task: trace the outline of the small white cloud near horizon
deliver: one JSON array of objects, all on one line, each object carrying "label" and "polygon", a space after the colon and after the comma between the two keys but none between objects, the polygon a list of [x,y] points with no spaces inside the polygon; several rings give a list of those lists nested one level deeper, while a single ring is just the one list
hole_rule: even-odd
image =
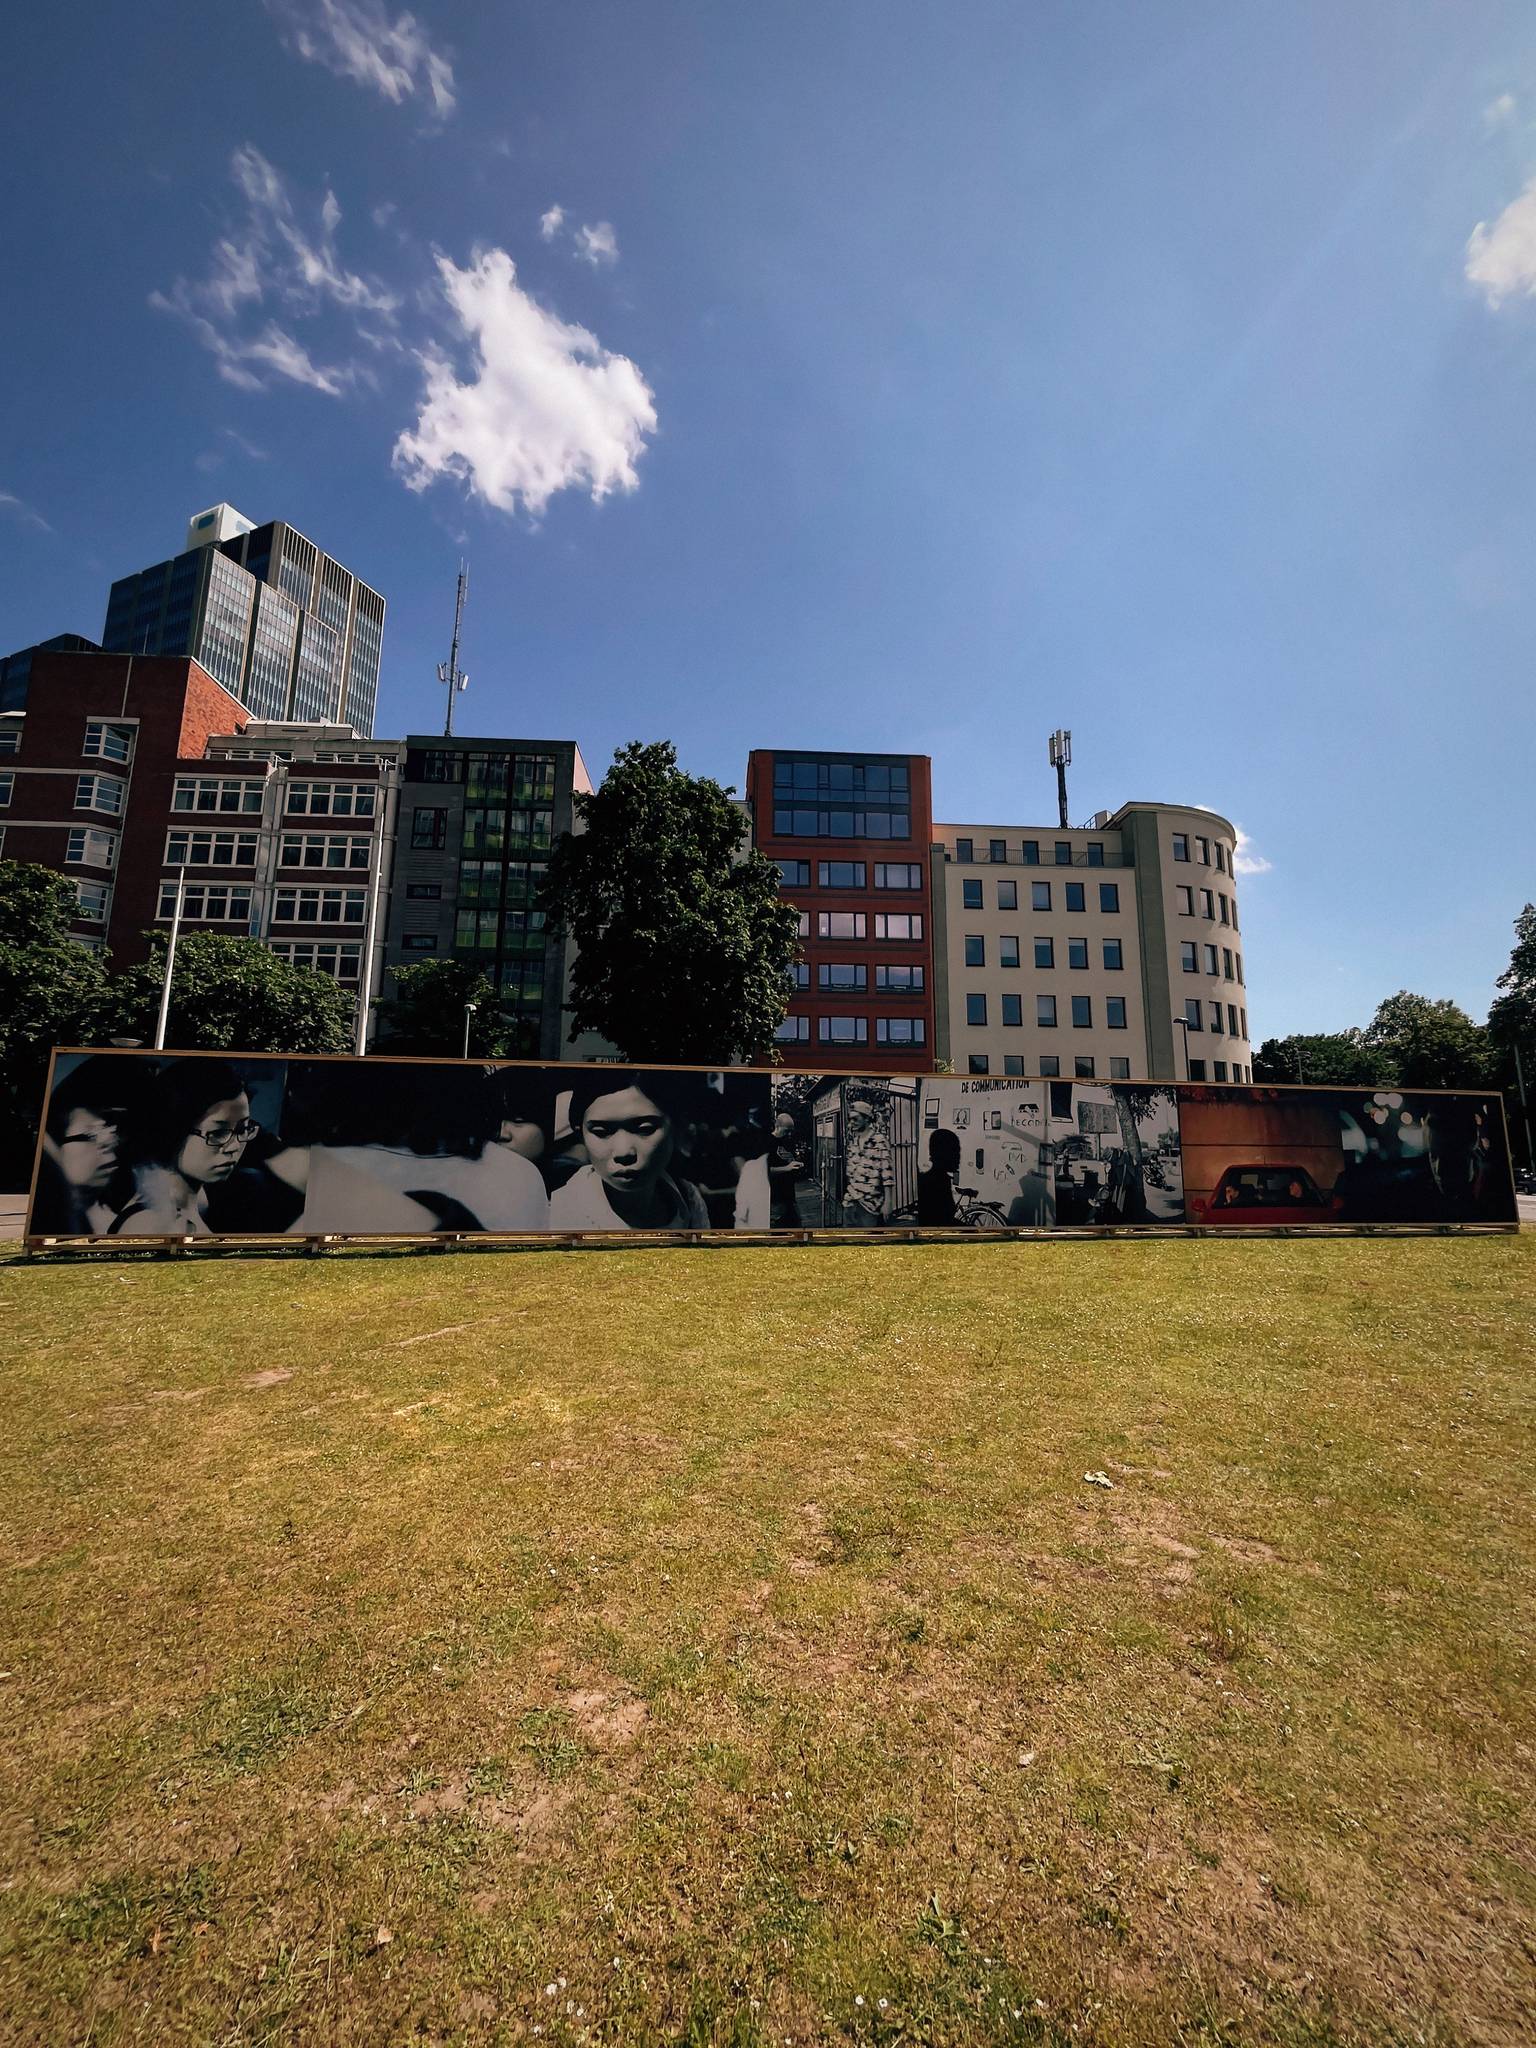
[{"label": "small white cloud near horizon", "polygon": [[418,94],[429,101],[435,118],[444,122],[456,109],[453,67],[447,58],[432,49],[425,28],[407,11],[391,21],[381,0],[266,0],[267,10],[278,20],[288,47],[300,57],[373,90],[396,106]]},{"label": "small white cloud near horizon", "polygon": [[410,489],[420,492],[442,477],[454,477],[496,509],[539,516],[555,493],[568,488],[585,489],[594,501],[638,488],[637,463],[658,423],[653,394],[634,362],[603,347],[588,330],[565,322],[539,304],[518,284],[515,265],[505,250],[477,250],[462,270],[447,256],[437,258],[442,290],[473,353],[473,379],[462,382],[452,361],[435,346],[419,352],[426,385],[416,425],[398,437],[392,463]]},{"label": "small white cloud near horizon", "polygon": [[615,232],[610,222],[602,221],[592,225],[584,224],[574,231],[574,238],[578,255],[594,267],[617,262],[619,253]]},{"label": "small white cloud near horizon", "polygon": [[1239,826],[1235,826],[1236,834],[1233,861],[1234,871],[1240,875],[1257,875],[1272,871],[1273,864],[1270,860],[1254,851],[1250,836]]},{"label": "small white cloud near horizon", "polygon": [[1489,307],[1496,310],[1510,295],[1536,295],[1536,178],[1531,178],[1520,195],[1508,205],[1491,225],[1479,221],[1466,244],[1465,276],[1469,282],[1482,291]]},{"label": "small white cloud near horizon", "polygon": [[1505,125],[1511,120],[1515,112],[1516,104],[1514,96],[1507,91],[1496,97],[1483,111],[1482,119],[1485,127],[1492,129]]},{"label": "small white cloud near horizon", "polygon": [[24,522],[51,534],[56,531],[51,524],[27,502],[11,492],[0,490],[0,508],[11,513]]},{"label": "small white cloud near horizon", "polygon": [[540,217],[539,232],[542,240],[549,243],[553,240],[564,222],[565,214],[564,208],[556,202]]}]

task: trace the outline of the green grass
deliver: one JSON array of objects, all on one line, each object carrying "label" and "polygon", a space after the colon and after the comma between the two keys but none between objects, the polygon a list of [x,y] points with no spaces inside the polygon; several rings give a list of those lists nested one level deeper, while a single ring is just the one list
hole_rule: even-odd
[{"label": "green grass", "polygon": [[962,2043],[1446,2048],[1536,2035],[1531,1516],[1536,1236],[1522,1239],[1108,1243],[0,1266],[5,1549],[0,1638],[0,2040],[43,2043]]}]

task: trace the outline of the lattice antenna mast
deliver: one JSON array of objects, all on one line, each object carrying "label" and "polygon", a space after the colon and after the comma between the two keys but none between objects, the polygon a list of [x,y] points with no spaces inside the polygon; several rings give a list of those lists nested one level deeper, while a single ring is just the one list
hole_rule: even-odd
[{"label": "lattice antenna mast", "polygon": [[461,559],[458,573],[453,631],[449,661],[445,664],[438,664],[437,673],[439,682],[446,686],[447,698],[444,737],[451,737],[453,732],[453,715],[456,695],[467,687],[469,676],[457,668],[462,619],[468,588],[467,567]]},{"label": "lattice antenna mast", "polygon": [[1049,737],[1049,760],[1056,770],[1057,780],[1060,824],[1063,829],[1069,829],[1066,769],[1071,764],[1071,731],[1059,729]]}]

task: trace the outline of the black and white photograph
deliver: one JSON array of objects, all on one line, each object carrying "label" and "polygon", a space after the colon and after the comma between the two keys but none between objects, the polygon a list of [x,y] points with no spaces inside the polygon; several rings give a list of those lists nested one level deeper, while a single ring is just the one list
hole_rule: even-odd
[{"label": "black and white photograph", "polygon": [[773,1076],[773,1147],[770,1165],[775,1207],[775,1228],[868,1229],[914,1220],[917,1193],[917,1083],[914,1079],[795,1074]]}]

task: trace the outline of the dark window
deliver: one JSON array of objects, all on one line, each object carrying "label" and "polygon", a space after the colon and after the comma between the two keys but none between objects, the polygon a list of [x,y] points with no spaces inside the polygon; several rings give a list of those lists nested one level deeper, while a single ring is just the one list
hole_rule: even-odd
[{"label": "dark window", "polygon": [[1031,884],[1031,894],[1032,908],[1036,911],[1049,911],[1051,907],[1051,884],[1047,881],[1038,881]]},{"label": "dark window", "polygon": [[1059,1056],[1051,1055],[1041,1055],[1037,1062],[1039,1074],[1045,1078],[1053,1078],[1060,1075],[1060,1061]]},{"label": "dark window", "polygon": [[1073,1028],[1092,1029],[1092,997],[1075,995],[1071,998],[1072,1016]]},{"label": "dark window", "polygon": [[1188,1029],[1195,1031],[1203,1031],[1202,1010],[1199,999],[1185,999],[1184,1009],[1185,1021]]},{"label": "dark window", "polygon": [[823,1043],[846,1044],[861,1044],[867,1042],[867,1020],[862,1017],[823,1017],[818,1020],[818,1038]]},{"label": "dark window", "polygon": [[1036,1023],[1039,1028],[1057,1028],[1057,1009],[1055,996],[1041,994],[1036,997]]},{"label": "dark window", "polygon": [[1099,883],[1099,908],[1102,913],[1118,913],[1120,907],[1117,883]]},{"label": "dark window", "polygon": [[914,863],[876,863],[874,870],[874,888],[879,889],[916,889],[921,887],[921,867]]},{"label": "dark window", "polygon": [[402,951],[428,952],[437,950],[438,941],[436,934],[408,933],[402,937]]},{"label": "dark window", "polygon": [[1122,942],[1117,939],[1103,940],[1103,965],[1107,971],[1119,971],[1123,969],[1123,955]]},{"label": "dark window", "polygon": [[989,1070],[989,1060],[986,1054],[971,1053],[968,1057],[968,1073],[986,1075]]},{"label": "dark window", "polygon": [[1095,1062],[1092,1056],[1079,1055],[1074,1057],[1074,1077],[1081,1080],[1092,1080],[1095,1076]]},{"label": "dark window", "polygon": [[956,838],[956,861],[963,863],[970,863],[973,858],[973,841],[969,838]]},{"label": "dark window", "polygon": [[979,909],[983,907],[982,881],[978,879],[967,879],[962,882],[962,906],[966,909]]},{"label": "dark window", "polygon": [[999,938],[999,965],[1004,968],[1018,968],[1020,964],[1019,941],[1017,935],[1004,935]]},{"label": "dark window", "polygon": [[780,872],[781,886],[788,887],[808,887],[810,882],[810,862],[801,860],[779,860],[776,864]]},{"label": "dark window", "polygon": [[1172,837],[1173,860],[1180,862],[1186,862],[1190,859],[1188,836],[1180,833],[1174,833]]},{"label": "dark window", "polygon": [[1014,910],[1018,908],[1017,883],[1013,880],[1002,880],[997,883],[997,907],[1001,910]]},{"label": "dark window", "polygon": [[787,970],[787,978],[791,986],[798,990],[808,989],[810,985],[810,968],[809,963],[802,961],[792,963]]},{"label": "dark window", "polygon": [[1228,1003],[1227,1007],[1228,1025],[1228,1034],[1234,1037],[1241,1036],[1238,1027],[1238,1019],[1237,1006]]},{"label": "dark window", "polygon": [[1223,1014],[1223,1006],[1219,1001],[1209,1003],[1210,1019],[1210,1030],[1217,1035],[1221,1035],[1224,1029]]},{"label": "dark window", "polygon": [[1002,1022],[1005,1027],[1015,1027],[1022,1026],[1022,996],[1005,993],[1002,997]]},{"label": "dark window", "polygon": [[1026,1070],[1022,1055],[1005,1054],[1003,1060],[1003,1071],[1006,1076],[1022,1076]]},{"label": "dark window", "polygon": [[1039,842],[1034,840],[1024,840],[1021,845],[1021,859],[1023,865],[1039,865]]},{"label": "dark window", "polygon": [[1202,836],[1195,839],[1200,863],[1206,865],[1211,865],[1210,844],[1208,838]]},{"label": "dark window", "polygon": [[985,965],[985,943],[983,935],[965,935],[964,940],[964,964],[968,967],[981,967]]},{"label": "dark window", "polygon": [[866,887],[866,864],[862,862],[848,862],[835,861],[818,863],[818,886],[841,889]]},{"label": "dark window", "polygon": [[1084,912],[1086,908],[1086,898],[1085,885],[1077,882],[1067,882],[1065,886],[1067,912]]},{"label": "dark window", "polygon": [[1213,944],[1204,944],[1204,967],[1206,973],[1213,975],[1218,974],[1218,954],[1217,947]]},{"label": "dark window", "polygon": [[414,807],[411,844],[414,849],[441,849],[446,845],[447,825],[447,810],[442,808]]},{"label": "dark window", "polygon": [[818,984],[822,989],[835,990],[864,989],[867,985],[867,967],[861,963],[821,963],[818,968]]},{"label": "dark window", "polygon": [[1184,941],[1180,943],[1181,970],[1185,972],[1198,972],[1198,952],[1195,942]]},{"label": "dark window", "polygon": [[1056,866],[1072,865],[1072,848],[1070,842],[1064,841],[1054,842],[1054,858]]},{"label": "dark window", "polygon": [[1230,948],[1222,947],[1223,978],[1230,981],[1234,978],[1233,955]]},{"label": "dark window", "polygon": [[1103,867],[1105,858],[1103,842],[1089,842],[1087,846],[1087,865],[1091,867]]},{"label": "dark window", "polygon": [[920,965],[889,965],[883,964],[876,967],[876,988],[884,990],[911,992],[922,991],[925,985],[925,969]]},{"label": "dark window", "polygon": [[436,883],[409,883],[406,888],[407,899],[418,900],[441,900],[441,885]]},{"label": "dark window", "polygon": [[1109,1064],[1110,1080],[1130,1080],[1130,1063],[1128,1058],[1122,1057],[1111,1057]]},{"label": "dark window", "polygon": [[1126,1010],[1126,998],[1111,996],[1106,999],[1106,1026],[1111,1029],[1127,1029]]},{"label": "dark window", "polygon": [[990,839],[989,844],[989,860],[994,863],[1004,863],[1006,859],[1006,847],[1004,839]]},{"label": "dark window", "polygon": [[987,1022],[987,1002],[985,994],[966,994],[966,1021],[968,1026],[985,1026]]},{"label": "dark window", "polygon": [[1223,1061],[1214,1061],[1213,1066],[1213,1079],[1219,1083],[1225,1083],[1227,1079],[1227,1063]]},{"label": "dark window", "polygon": [[1033,943],[1034,966],[1038,969],[1054,969],[1054,941],[1050,938],[1036,938]]},{"label": "dark window", "polygon": [[1192,1059],[1187,1062],[1190,1081],[1203,1082],[1206,1078],[1206,1062],[1202,1059]]},{"label": "dark window", "polygon": [[1068,969],[1079,970],[1086,970],[1089,964],[1087,940],[1082,938],[1068,938]]},{"label": "dark window", "polygon": [[810,1019],[806,1016],[789,1015],[784,1018],[774,1033],[776,1042],[783,1043],[808,1042],[810,1035]]}]

